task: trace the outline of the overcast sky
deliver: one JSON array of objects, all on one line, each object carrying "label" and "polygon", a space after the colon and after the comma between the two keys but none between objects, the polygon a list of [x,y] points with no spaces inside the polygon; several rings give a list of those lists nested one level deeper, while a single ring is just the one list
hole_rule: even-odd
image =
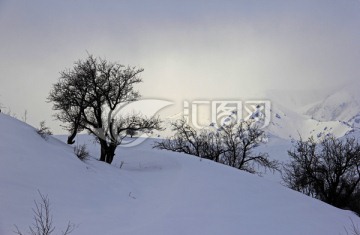
[{"label": "overcast sky", "polygon": [[276,89],[283,90],[324,88],[331,89],[346,83],[360,80],[360,0],[294,1],[261,0],[243,1],[146,1],[81,1],[34,1],[0,0],[0,101],[3,107],[9,107],[19,117],[23,116],[24,110],[28,110],[28,122],[36,126],[42,120],[46,120],[56,132],[60,132],[59,123],[53,121],[51,105],[45,102],[53,83],[57,81],[60,71],[72,67],[74,61],[86,58],[87,52],[126,65],[138,66],[146,69],[142,74],[143,82],[139,87],[144,98],[157,98],[172,101],[181,106],[183,100],[210,99],[244,99],[248,97],[263,96],[263,91]]}]

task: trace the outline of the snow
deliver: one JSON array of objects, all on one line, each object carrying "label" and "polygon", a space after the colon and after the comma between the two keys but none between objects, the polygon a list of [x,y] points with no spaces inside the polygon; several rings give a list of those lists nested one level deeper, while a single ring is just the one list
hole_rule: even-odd
[{"label": "snow", "polygon": [[351,84],[344,87],[333,92],[327,96],[322,100],[308,109],[305,114],[311,115],[318,120],[323,121],[332,121],[336,120],[343,121],[349,121],[355,116],[359,114],[360,106],[360,98],[358,88],[355,84]]},{"label": "snow", "polygon": [[[327,134],[332,134],[338,137],[344,136],[347,132],[353,129],[345,123],[338,121],[334,120],[326,121],[322,121],[316,120],[309,116],[300,113],[296,110],[290,109],[281,105],[278,103],[274,103],[272,110],[272,116],[270,124],[265,130],[275,136],[285,139],[298,139],[301,137],[304,139],[311,137],[318,139]],[[278,118],[278,116],[282,118]]]},{"label": "snow", "polygon": [[272,102],[272,121],[268,129],[270,133],[279,137],[287,139],[292,138],[298,139],[300,134],[304,138],[312,137],[319,139],[328,134],[332,134],[339,138],[349,132],[360,128],[360,96],[358,90],[360,83],[358,82],[353,84],[348,84],[342,87],[329,92],[325,92],[320,90],[294,91],[283,91],[275,90],[269,91],[265,94]]},{"label": "snow", "polygon": [[[115,162],[111,165],[100,162],[93,158],[85,163],[77,159],[71,147],[52,137],[47,140],[42,139],[31,126],[0,113],[0,235],[13,234],[14,224],[24,231],[32,222],[33,201],[39,198],[37,190],[49,197],[56,231],[64,227],[69,220],[77,225],[73,234],[96,234],[119,235],[123,234],[142,235],[154,234],[159,235],[192,235],[231,234],[318,235],[345,234],[344,226],[350,227],[350,218],[359,225],[360,219],[349,211],[341,210],[286,188],[276,182],[206,160],[183,154],[157,150],[152,148],[153,140],[149,139],[134,148],[119,148],[116,154]],[[89,135],[79,135],[76,140],[79,144],[86,143],[92,156],[97,157],[99,150]],[[286,143],[282,140],[270,137],[269,148],[275,154],[277,144]],[[64,140],[65,136],[57,137]]]}]

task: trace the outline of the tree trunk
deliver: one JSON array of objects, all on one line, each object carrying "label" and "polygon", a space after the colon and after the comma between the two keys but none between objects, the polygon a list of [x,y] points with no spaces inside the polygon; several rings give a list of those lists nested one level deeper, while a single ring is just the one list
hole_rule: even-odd
[{"label": "tree trunk", "polygon": [[76,136],[77,132],[75,129],[69,137],[68,135],[67,144],[71,145],[75,143],[74,139]]},{"label": "tree trunk", "polygon": [[81,118],[81,112],[78,113],[80,114],[78,114],[74,123],[74,125],[71,135],[68,137],[67,144],[71,145],[75,143],[74,139],[76,136],[78,132],[79,128],[79,126]]},{"label": "tree trunk", "polygon": [[105,140],[100,139],[99,142],[100,140],[101,151],[100,155],[100,159],[98,160],[105,162],[106,162],[107,156],[108,148],[107,144]]},{"label": "tree trunk", "polygon": [[107,157],[106,162],[109,164],[111,164],[115,155],[115,151],[117,146],[116,144],[110,144],[107,151]]}]

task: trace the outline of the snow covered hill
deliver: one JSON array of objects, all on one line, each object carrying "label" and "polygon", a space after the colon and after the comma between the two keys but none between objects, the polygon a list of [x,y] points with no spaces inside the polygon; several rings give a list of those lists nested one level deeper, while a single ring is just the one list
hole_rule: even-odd
[{"label": "snow covered hill", "polygon": [[[265,234],[284,235],[333,235],[345,234],[344,226],[350,227],[350,217],[355,223],[360,224],[360,219],[349,211],[341,210],[286,188],[277,183],[219,164],[187,155],[152,149],[152,140],[148,140],[139,146],[131,148],[120,148],[112,166],[93,159],[83,163],[74,155],[71,147],[52,137],[47,140],[42,139],[32,127],[8,116],[0,113],[0,235],[13,235],[14,224],[24,231],[32,222],[33,201],[39,198],[37,189],[49,197],[54,221],[57,231],[64,227],[69,220],[76,224],[76,229],[72,234],[97,235],[101,234],[112,235],[178,235],[207,235],[230,234],[261,235]],[[87,134],[77,137],[77,143],[87,143],[91,154],[96,158],[99,150]]]}]

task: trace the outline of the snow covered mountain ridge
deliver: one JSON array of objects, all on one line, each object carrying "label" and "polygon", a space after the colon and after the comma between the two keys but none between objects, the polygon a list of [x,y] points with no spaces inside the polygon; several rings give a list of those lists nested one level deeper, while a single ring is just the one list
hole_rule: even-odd
[{"label": "snow covered mountain ridge", "polygon": [[313,117],[315,119],[322,121],[334,121],[336,120],[345,122],[353,127],[358,127],[360,120],[360,96],[357,86],[352,86],[350,87],[346,86],[338,91],[327,96],[325,99],[309,108],[305,113],[306,114]]},{"label": "snow covered mountain ridge", "polygon": [[316,139],[328,134],[332,134],[338,137],[343,136],[353,131],[357,131],[360,126],[360,94],[356,85],[352,84],[331,92],[317,91],[271,91],[267,92],[267,96],[272,100],[273,109],[272,110],[272,122],[268,129],[271,134],[287,139],[292,138],[298,139],[300,137],[307,138],[311,136]]}]

